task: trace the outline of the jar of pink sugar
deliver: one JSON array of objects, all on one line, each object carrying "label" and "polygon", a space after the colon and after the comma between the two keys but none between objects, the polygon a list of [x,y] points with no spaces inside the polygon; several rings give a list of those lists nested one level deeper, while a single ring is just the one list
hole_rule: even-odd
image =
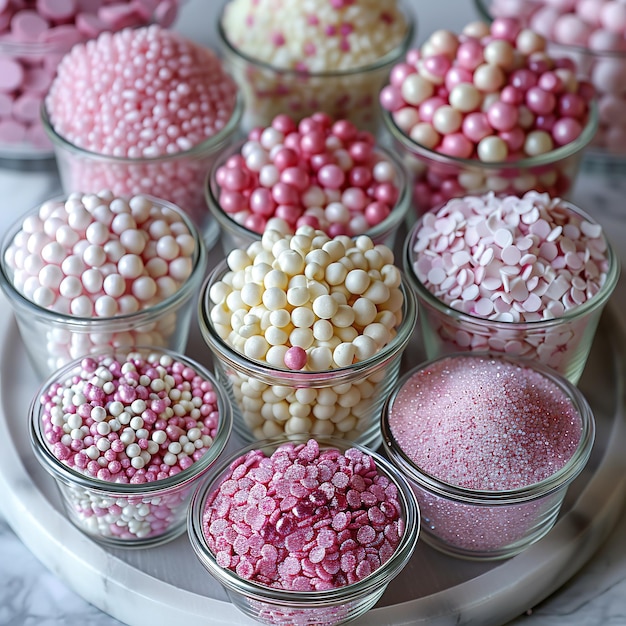
[{"label": "jar of pink sugar", "polygon": [[495,20],[490,26],[481,22],[470,22],[459,35],[445,30],[434,31],[421,47],[409,50],[404,59],[392,69],[389,82],[380,93],[384,121],[396,148],[404,157],[406,166],[413,174],[414,203],[419,214],[454,197],[488,192],[520,194],[533,189],[554,196],[567,197],[579,171],[584,149],[590,144],[598,127],[598,113],[591,85],[577,77],[575,64],[569,59],[549,55],[544,37],[513,20]]},{"label": "jar of pink sugar", "polygon": [[382,244],[375,244],[365,235],[352,239],[346,236],[333,238],[310,227],[300,227],[293,236],[270,230],[246,249],[235,249],[211,273],[201,289],[198,316],[202,336],[213,355],[218,378],[227,390],[234,409],[234,432],[245,443],[277,436],[334,436],[375,448],[380,441],[379,416],[386,397],[398,376],[403,353],[414,331],[417,317],[415,296],[401,270],[393,264],[393,252]]},{"label": "jar of pink sugar", "polygon": [[10,302],[26,352],[37,376],[42,380],[62,366],[82,356],[108,348],[137,345],[156,346],[184,353],[198,291],[205,276],[207,252],[198,229],[178,207],[160,199],[139,195],[128,198],[116,196],[109,190],[95,194],[75,193],[45,201],[28,212],[9,229],[2,242],[0,265],[0,285]]},{"label": "jar of pink sugar", "polygon": [[[243,102],[236,84],[223,67],[221,61],[213,51],[157,25],[103,34],[87,44],[77,45],[61,61],[57,74],[46,96],[42,113],[43,124],[53,144],[63,188],[67,192],[78,189],[95,193],[102,189],[110,189],[118,195],[150,194],[167,200],[181,207],[201,230],[209,248],[215,242],[219,229],[207,208],[204,197],[204,182],[215,158],[236,136],[243,109]],[[112,57],[117,63],[109,67]]]},{"label": "jar of pink sugar", "polygon": [[[384,458],[364,447],[331,438],[313,439],[300,438],[292,440],[280,439],[260,441],[237,452],[219,466],[194,494],[188,520],[188,530],[192,546],[201,564],[225,588],[232,603],[247,616],[265,624],[277,625],[310,624],[329,626],[346,623],[362,615],[376,604],[388,586],[406,565],[416,547],[420,526],[419,509],[409,484]],[[233,521],[238,514],[245,520],[237,525],[249,528],[244,536],[234,530]],[[245,503],[236,487],[238,482],[246,485],[250,496]],[[250,547],[241,549],[243,540]]]},{"label": "jar of pink sugar", "polygon": [[407,477],[415,492],[420,506],[423,539],[437,550],[456,557],[478,560],[504,559],[519,553],[546,535],[556,522],[569,486],[584,468],[591,454],[595,435],[594,416],[585,398],[577,388],[553,370],[534,361],[501,355],[456,353],[426,362],[412,369],[401,378],[388,400],[382,421],[384,451],[397,470]]},{"label": "jar of pink sugar", "polygon": [[391,67],[402,57],[414,37],[414,21],[409,9],[397,0],[382,5],[376,0],[361,0],[357,2],[316,0],[308,3],[267,0],[231,0],[225,4],[218,23],[218,34],[225,63],[242,90],[246,104],[242,122],[243,130],[248,131],[257,126],[267,126],[276,115],[284,113],[300,119],[321,110],[336,119],[347,118],[361,128],[376,132],[380,126],[378,94],[389,74]]},{"label": "jar of pink sugar", "polygon": [[579,76],[589,81],[594,87],[598,104],[599,120],[598,130],[586,152],[586,163],[601,165],[622,165],[626,154],[626,118],[624,114],[624,96],[622,87],[626,74],[626,11],[622,2],[611,0],[601,2],[581,0],[563,3],[549,2],[542,0],[503,2],[499,0],[474,0],[480,14],[489,21],[495,18],[517,19],[539,32],[548,40],[548,48],[551,54],[572,59],[576,64]]},{"label": "jar of pink sugar", "polygon": [[299,226],[308,224],[331,235],[368,235],[374,242],[393,247],[397,233],[411,209],[412,194],[408,174],[397,155],[379,145],[371,133],[361,130],[348,120],[334,120],[324,113],[316,112],[297,123],[292,117],[282,114],[273,119],[269,126],[252,130],[246,139],[224,150],[214,163],[206,184],[206,201],[222,232],[222,246],[226,254],[236,247],[245,247],[262,236],[266,228],[273,228],[292,235]]},{"label": "jar of pink sugar", "polygon": [[176,352],[152,347],[135,347],[131,349],[111,349],[76,360],[55,372],[45,381],[31,403],[30,426],[31,443],[36,459],[55,480],[67,516],[74,525],[94,540],[115,548],[145,548],[170,541],[184,532],[189,503],[198,482],[214,464],[227,443],[232,423],[228,400],[211,373],[198,363]]},{"label": "jar of pink sugar", "polygon": [[178,15],[178,0],[105,1],[93,3],[59,2],[54,0],[26,0],[22,2],[2,2],[0,8],[0,158],[10,161],[43,160],[54,158],[53,147],[41,122],[40,111],[43,100],[55,76],[58,63],[74,44],[88,40],[105,31],[114,32],[127,27],[137,27],[152,23],[169,27]]},{"label": "jar of pink sugar", "polygon": [[453,199],[423,215],[413,227],[405,240],[404,267],[418,298],[423,340],[428,358],[461,351],[491,351],[526,357],[551,367],[575,384],[582,375],[602,311],[614,290],[620,274],[620,262],[600,224],[580,209],[565,201],[535,192],[528,192],[522,196],[497,196],[492,193]]}]

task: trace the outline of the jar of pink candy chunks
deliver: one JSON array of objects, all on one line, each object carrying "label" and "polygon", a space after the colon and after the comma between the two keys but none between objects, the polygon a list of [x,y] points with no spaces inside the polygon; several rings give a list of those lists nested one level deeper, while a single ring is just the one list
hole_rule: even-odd
[{"label": "jar of pink candy chunks", "polygon": [[419,510],[409,484],[384,458],[366,448],[333,438],[315,439],[298,438],[260,441],[237,452],[211,472],[211,477],[194,494],[188,522],[190,541],[199,561],[224,588],[233,604],[246,615],[264,624],[287,626],[312,624],[327,626],[346,623],[362,615],[376,604],[390,583],[406,565],[416,547],[420,528]]},{"label": "jar of pink candy chunks", "polygon": [[222,245],[226,253],[237,247],[244,247],[259,239],[268,227],[292,234],[300,225],[310,225],[331,235],[368,235],[374,242],[393,247],[396,235],[411,207],[411,191],[406,170],[397,155],[380,146],[370,132],[361,130],[348,120],[334,120],[324,113],[316,112],[296,123],[292,117],[282,114],[274,118],[269,126],[254,128],[244,140],[222,152],[214,164],[207,182],[207,204],[222,229]]},{"label": "jar of pink candy chunks", "polygon": [[177,205],[190,216],[202,232],[207,244],[211,245],[218,234],[218,227],[208,211],[204,198],[204,181],[216,156],[234,137],[237,132],[243,105],[235,82],[225,71],[220,60],[213,51],[157,25],[103,34],[93,41],[75,46],[60,63],[57,74],[45,99],[43,124],[53,143],[64,191],[79,190],[96,193],[101,189],[110,189],[118,195],[148,194],[165,199]]},{"label": "jar of pink candy chunks", "polygon": [[380,122],[377,98],[391,68],[405,53],[414,35],[414,26],[411,12],[398,0],[382,3],[377,0],[312,0],[306,3],[281,0],[231,0],[225,4],[218,23],[218,33],[225,62],[244,93],[246,106],[242,124],[246,132],[257,126],[267,126],[276,115],[284,113],[300,119],[322,110],[335,119],[347,118],[361,128],[377,132]]},{"label": "jar of pink candy chunks", "polygon": [[606,164],[621,164],[626,156],[626,102],[623,86],[626,79],[626,6],[619,0],[568,0],[564,2],[555,2],[548,0],[475,0],[476,7],[486,19],[501,18],[519,20],[544,36],[549,42],[548,49],[551,54],[572,59],[576,63],[578,75],[589,81],[595,89],[598,103],[599,128],[587,152],[589,163]]},{"label": "jar of pink candy chunks", "polygon": [[108,190],[95,194],[75,193],[43,202],[18,220],[3,238],[0,264],[0,285],[12,306],[24,346],[37,375],[41,380],[63,365],[81,356],[108,348],[137,345],[158,346],[184,353],[198,290],[205,276],[207,252],[197,228],[177,206],[148,196],[118,197]]},{"label": "jar of pink candy chunks", "polygon": [[453,197],[488,192],[520,194],[532,189],[560,197],[567,196],[577,176],[583,151],[592,139],[597,128],[597,113],[590,84],[577,78],[575,65],[569,60],[548,55],[544,37],[513,20],[494,20],[490,26],[482,22],[469,23],[458,35],[446,30],[434,31],[419,49],[408,50],[404,60],[392,68],[389,82],[380,93],[383,117],[398,150],[404,155],[407,168],[414,173],[414,201],[419,214]]},{"label": "jar of pink candy chunks", "polygon": [[423,338],[428,358],[461,351],[487,351],[525,357],[549,366],[574,383],[578,381],[584,369],[602,311],[616,287],[620,272],[620,262],[600,225],[580,209],[565,201],[535,192],[528,192],[521,197],[490,194],[453,199],[423,215],[406,237],[404,258],[405,270],[418,297]]},{"label": "jar of pink candy chunks", "polygon": [[114,32],[127,27],[137,27],[152,23],[169,27],[177,17],[179,0],[103,0],[93,3],[61,2],[53,0],[25,0],[20,2],[0,2],[0,158],[9,160],[32,159],[48,159],[53,157],[53,147],[41,123],[40,112],[42,102],[55,75],[58,63],[74,44],[93,38],[105,31]]},{"label": "jar of pink candy chunks", "polygon": [[111,349],[75,360],[52,374],[43,384],[31,403],[30,414],[31,443],[36,459],[56,481],[67,516],[74,525],[95,540],[113,547],[149,547],[169,541],[184,532],[188,506],[196,485],[217,459],[227,443],[232,423],[229,401],[211,373],[198,363],[178,353],[153,347],[135,347],[131,349]]},{"label": "jar of pink candy chunks", "polygon": [[417,496],[422,520],[421,536],[433,548],[453,556],[477,560],[505,559],[519,553],[546,535],[556,522],[569,486],[585,467],[591,454],[595,435],[594,416],[583,394],[571,383],[549,368],[535,361],[502,355],[456,353],[426,362],[412,369],[401,378],[388,400],[381,424],[385,453],[396,469],[409,480]]}]

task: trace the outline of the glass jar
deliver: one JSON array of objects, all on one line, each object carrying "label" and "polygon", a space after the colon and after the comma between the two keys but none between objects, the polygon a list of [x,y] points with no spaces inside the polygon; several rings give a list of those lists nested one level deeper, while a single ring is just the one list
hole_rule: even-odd
[{"label": "glass jar", "polygon": [[223,11],[217,25],[219,41],[225,64],[237,82],[244,95],[245,111],[242,120],[242,128],[246,132],[257,126],[268,126],[276,115],[284,113],[299,119],[320,111],[327,113],[334,119],[349,119],[359,128],[376,133],[380,127],[378,95],[387,78],[392,67],[403,57],[412,41],[415,33],[414,20],[407,9],[404,13],[406,24],[406,31],[399,44],[377,60],[360,67],[322,71],[316,71],[280,68],[245,53],[230,42],[223,26]]},{"label": "glass jar", "polygon": [[[254,231],[241,224],[223,209],[219,200],[220,187],[216,180],[217,170],[225,164],[232,156],[240,154],[244,141],[238,143],[223,151],[214,163],[206,181],[205,190],[206,203],[215,219],[221,227],[221,242],[223,250],[226,255],[235,248],[245,248],[253,242],[261,239],[262,234]],[[411,208],[412,197],[407,173],[402,163],[395,154],[381,147],[377,147],[375,151],[386,161],[392,163],[395,173],[395,185],[399,192],[399,196],[391,212],[384,220],[362,234],[369,236],[376,244],[381,243],[391,248],[395,245],[396,236]]]},{"label": "glass jar", "polygon": [[[581,304],[564,311],[561,315],[536,321],[501,321],[464,312],[449,305],[424,285],[416,275],[415,268],[419,255],[415,250],[416,238],[427,213],[418,220],[406,237],[403,256],[404,270],[416,294],[419,306],[422,335],[427,356],[431,358],[460,351],[492,351],[532,358],[554,369],[573,383],[577,383],[583,372],[603,309],[616,287],[620,273],[620,262],[606,235],[602,233],[602,238],[605,243],[608,268],[604,282],[598,292]],[[592,224],[598,224],[582,210],[567,202],[563,202],[563,207]]]},{"label": "glass jar", "polygon": [[[486,353],[476,354],[457,353],[430,360],[408,371],[401,377],[389,398],[382,417],[383,449],[397,470],[408,479],[417,497],[422,518],[422,538],[434,548],[452,556],[476,560],[505,559],[519,553],[546,535],[555,523],[569,486],[584,468],[590,456],[595,436],[595,421],[590,406],[578,388],[549,368],[529,360]],[[481,371],[483,361],[491,361],[530,371],[548,384],[557,398],[563,398],[580,418],[580,437],[570,458],[563,460],[560,468],[537,482],[513,488],[479,489],[454,484],[424,470],[411,452],[400,444],[390,421],[400,394],[405,391],[403,402],[411,398],[411,394],[422,390],[414,402],[425,402],[424,395],[442,385],[442,374],[432,369],[442,363],[453,363],[457,359],[471,360],[473,371]],[[448,434],[445,450],[441,450],[442,438],[426,437],[420,432],[420,448],[428,451],[434,467],[440,454],[453,455],[455,446],[466,446],[467,452],[462,453],[463,460],[470,459],[482,436],[495,438],[501,434],[486,426],[484,432],[475,416],[473,428],[465,419],[463,434],[456,435],[448,430],[448,422],[439,414],[437,432]],[[498,402],[482,392],[477,378],[473,387],[475,412],[491,412]],[[469,477],[482,481],[490,476],[492,460],[479,462],[467,461]],[[510,469],[512,475],[526,460],[525,451],[502,460],[501,465]],[[528,426],[531,432],[520,433],[532,444],[532,426]],[[411,378],[423,375],[415,387],[411,387]],[[461,399],[455,396],[455,408],[460,413]],[[514,432],[508,432],[505,437],[518,437]],[[544,419],[544,415],[537,415],[536,420]],[[503,374],[501,385],[506,385]]]},{"label": "glass jar", "polygon": [[188,532],[193,549],[200,562],[211,575],[224,586],[232,603],[247,616],[263,623],[275,625],[302,625],[332,626],[350,621],[364,614],[380,599],[389,583],[396,577],[407,563],[416,547],[419,534],[419,511],[413,492],[405,479],[397,473],[387,460],[368,449],[341,439],[325,438],[319,440],[319,449],[324,450],[330,448],[345,452],[349,447],[373,458],[378,474],[387,479],[396,487],[401,510],[400,515],[404,525],[404,531],[397,546],[389,559],[367,576],[356,582],[332,589],[298,592],[274,588],[244,579],[232,570],[222,566],[208,545],[203,518],[208,499],[219,487],[238,459],[252,451],[258,451],[269,457],[280,445],[287,443],[304,443],[306,439],[271,439],[257,442],[239,450],[212,472],[210,478],[194,493],[188,519]]},{"label": "glass jar", "polygon": [[[83,355],[98,351],[108,346],[151,345],[170,349],[179,352],[184,352],[186,346],[198,291],[205,277],[207,260],[207,251],[198,230],[185,213],[169,202],[147,196],[154,206],[174,212],[185,226],[193,238],[194,248],[191,273],[175,292],[156,303],[131,313],[118,314],[110,317],[86,317],[58,312],[33,302],[14,286],[14,269],[7,260],[7,251],[16,237],[21,231],[25,220],[39,213],[39,205],[17,221],[4,236],[0,261],[0,285],[10,302],[26,352],[38,378],[43,379],[62,366]],[[63,200],[66,196],[52,200]]]},{"label": "glass jar", "polygon": [[[43,402],[44,394],[71,380],[75,383],[82,375],[82,359],[78,359],[53,373],[43,384],[31,403],[30,412],[30,433],[32,448],[37,460],[54,479],[59,491],[66,515],[75,526],[95,540],[112,547],[143,548],[161,544],[171,540],[184,532],[189,503],[197,484],[218,458],[228,441],[232,424],[232,416],[228,399],[211,373],[200,364],[176,352],[150,347],[103,351],[91,357],[101,364],[108,358],[114,358],[123,364],[138,355],[158,368],[161,358],[165,356],[193,370],[194,374],[210,384],[216,398],[218,419],[212,443],[201,456],[184,469],[161,479],[141,482],[121,482],[97,478],[60,459],[56,446],[51,444],[47,435],[51,427],[49,420],[45,426],[43,418],[46,408]],[[107,417],[97,424],[111,424],[113,402],[106,402]],[[205,404],[203,400],[195,405],[198,415],[194,420],[204,420],[207,416],[202,413]],[[158,419],[170,419],[165,411],[158,414]],[[103,406],[97,402],[91,402],[90,406]],[[151,399],[159,399],[155,391]],[[126,452],[116,455],[121,459]]]},{"label": "glass jar", "polygon": [[253,360],[231,346],[218,334],[210,314],[212,306],[209,294],[212,286],[223,277],[228,268],[224,260],[211,273],[203,285],[200,295],[198,316],[201,334],[213,355],[218,379],[227,391],[233,407],[234,417],[234,431],[244,443],[281,435],[298,435],[305,432],[315,436],[332,436],[375,448],[380,444],[379,416],[384,402],[398,376],[403,352],[414,331],[417,318],[416,298],[403,276],[401,290],[403,296],[402,319],[391,341],[371,357],[348,366],[322,371],[295,371],[271,366],[266,362]]}]

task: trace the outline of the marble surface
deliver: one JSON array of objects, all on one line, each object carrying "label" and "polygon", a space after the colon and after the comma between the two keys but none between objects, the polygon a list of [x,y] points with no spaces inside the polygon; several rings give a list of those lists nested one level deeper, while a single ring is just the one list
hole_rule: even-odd
[{"label": "marble surface", "polygon": [[[73,625],[113,626],[120,623],[85,601],[56,575],[44,567],[17,537],[6,521],[0,515],[0,625],[23,626],[34,624],[42,626]],[[582,569],[555,593],[527,614],[522,615],[509,624],[517,626],[551,626],[555,625],[584,626],[599,624],[606,626],[626,626],[626,515],[622,515],[608,539]],[[626,195],[626,178],[623,174],[592,171],[583,171],[571,199],[584,208],[603,224],[623,258],[626,247],[626,225],[624,199]],[[55,194],[60,187],[54,170],[30,171],[12,169],[0,166],[0,189],[3,205],[0,211],[0,235],[22,213],[40,200]],[[475,16],[468,1],[438,0],[435,7],[426,14],[419,13],[419,33],[427,33],[438,27],[457,29]],[[200,41],[211,42],[211,9],[206,10],[206,0],[187,0],[178,27],[191,37]],[[626,293],[615,293],[621,311],[626,311]]]}]

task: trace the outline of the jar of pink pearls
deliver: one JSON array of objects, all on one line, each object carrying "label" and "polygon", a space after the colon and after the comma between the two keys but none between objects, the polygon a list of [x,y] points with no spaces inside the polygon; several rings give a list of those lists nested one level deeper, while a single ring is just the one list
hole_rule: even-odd
[{"label": "jar of pink pearls", "polygon": [[342,234],[350,236],[367,235],[375,242],[393,247],[396,234],[410,210],[412,200],[408,174],[396,154],[380,146],[371,132],[360,129],[347,119],[334,120],[329,115],[318,111],[298,122],[286,114],[277,115],[268,126],[254,128],[244,140],[222,152],[214,164],[206,183],[206,201],[222,232],[221,242],[226,255],[235,247],[245,247],[262,236],[267,227],[279,230],[284,234],[293,234],[300,225],[309,225],[322,230],[332,236]]},{"label": "jar of pink pearls", "polygon": [[419,49],[409,50],[404,61],[392,68],[389,84],[380,93],[384,122],[414,179],[413,192],[416,209],[421,213],[451,198],[490,191],[517,194],[532,190],[566,198],[578,174],[583,152],[596,133],[598,116],[591,84],[577,78],[576,65],[569,59],[549,56],[544,37],[515,20],[496,19],[489,25],[482,22],[468,23],[459,35],[446,30],[435,31]]},{"label": "jar of pink pearls", "polygon": [[626,79],[626,6],[620,0],[568,0],[564,2],[552,2],[542,0],[503,2],[499,0],[475,0],[475,5],[485,19],[516,19],[543,35],[548,42],[548,49],[551,54],[572,59],[576,64],[578,75],[591,83],[595,89],[598,109],[599,127],[587,151],[585,162],[590,165],[619,166],[626,157],[626,130],[625,103],[623,86]]}]

